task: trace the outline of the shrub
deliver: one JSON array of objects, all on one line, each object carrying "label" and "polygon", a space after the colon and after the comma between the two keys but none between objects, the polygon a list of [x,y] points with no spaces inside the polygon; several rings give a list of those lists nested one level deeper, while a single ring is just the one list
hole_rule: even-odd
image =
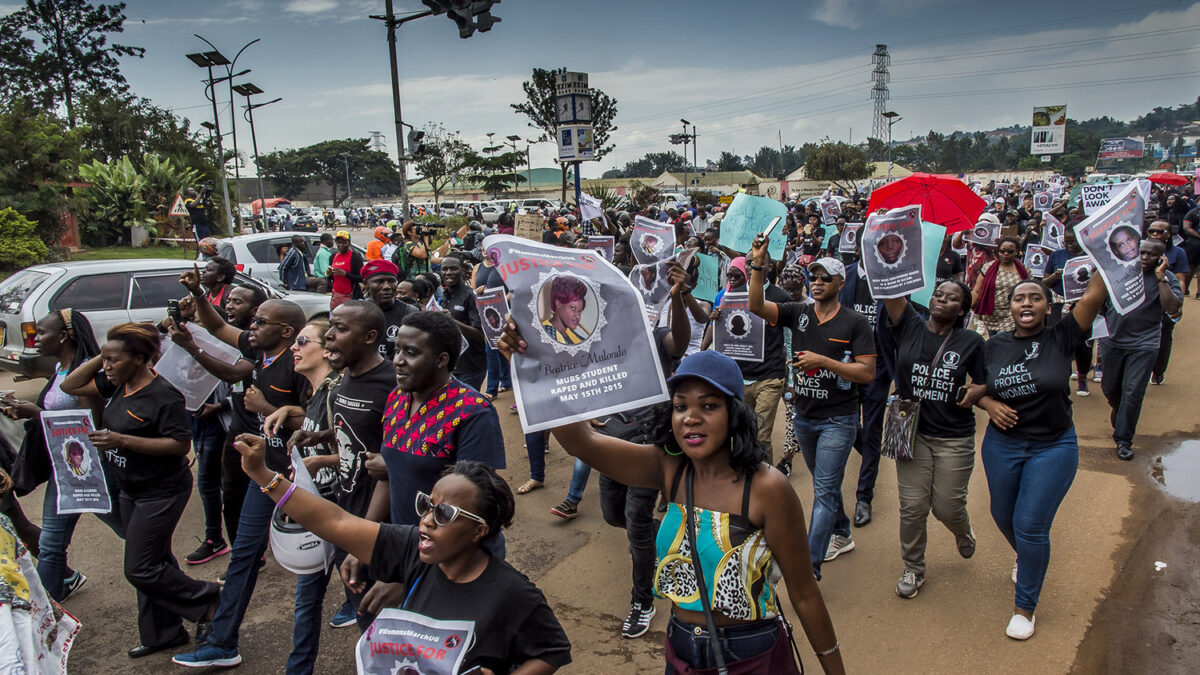
[{"label": "shrub", "polygon": [[41,238],[37,236],[35,223],[11,208],[0,209],[0,269],[13,270],[39,263],[48,257],[49,250]]}]

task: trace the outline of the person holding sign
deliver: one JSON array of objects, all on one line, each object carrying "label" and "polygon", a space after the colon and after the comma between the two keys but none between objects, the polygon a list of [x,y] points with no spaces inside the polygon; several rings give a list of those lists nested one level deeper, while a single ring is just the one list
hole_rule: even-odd
[{"label": "person holding sign", "polygon": [[757,236],[753,244],[749,308],[772,325],[790,328],[792,332],[793,366],[802,372],[797,376],[795,398],[795,434],[805,462],[813,476],[814,504],[809,532],[809,548],[814,575],[819,581],[821,564],[855,548],[849,521],[842,503],[841,486],[850,452],[855,440],[859,417],[859,385],[869,384],[876,375],[876,355],[874,334],[866,317],[840,304],[839,293],[845,281],[845,266],[833,258],[822,258],[808,266],[812,304],[787,302],[779,303],[764,299],[764,276],[761,268],[767,259],[767,244],[764,238]]},{"label": "person holding sign", "polygon": [[1093,274],[1084,297],[1058,322],[1047,326],[1052,295],[1039,280],[1021,281],[1013,290],[1009,307],[1016,329],[995,334],[986,344],[985,359],[987,375],[986,394],[975,404],[987,411],[990,421],[980,450],[990,493],[992,518],[1017,555],[1012,577],[1016,586],[1014,613],[1005,632],[1011,638],[1024,641],[1034,634],[1034,613],[1049,563],[1051,526],[1056,512],[1073,481],[1079,462],[1078,442],[1072,418],[1069,378],[1073,353],[1089,337],[1090,328],[1108,294],[1102,276]]},{"label": "person holding sign", "polygon": [[137,591],[140,643],[128,651],[129,658],[140,658],[162,650],[187,644],[190,640],[181,620],[185,618],[198,624],[212,619],[221,586],[187,577],[171,552],[171,540],[191,493],[193,480],[187,459],[191,437],[183,395],[152,371],[151,362],[161,349],[158,331],[147,324],[125,323],[111,328],[98,356],[77,367],[61,383],[65,394],[108,398],[102,417],[103,428],[87,434],[93,445],[104,454],[105,472],[114,472],[119,490],[120,512],[126,535],[124,573],[127,580]]},{"label": "person holding sign", "polygon": [[[488,547],[495,545],[503,527],[510,526],[515,512],[514,498],[505,481],[484,463],[463,461],[449,466],[428,494],[415,492],[415,525],[382,524],[353,516],[328,501],[295,487],[289,480],[265,466],[265,439],[244,433],[234,445],[242,454],[243,469],[289,517],[320,537],[369,565],[373,576],[384,582],[401,584],[408,589],[401,607],[407,612],[432,619],[458,619],[473,622],[475,641],[458,671],[550,673],[571,662],[569,640],[538,588],[509,564],[493,556]],[[378,654],[370,672],[397,672],[399,651]],[[344,583],[361,591],[359,581],[343,567]]]},{"label": "person holding sign", "polygon": [[883,301],[897,342],[897,395],[907,400],[920,400],[920,411],[910,459],[896,461],[900,503],[900,540],[905,569],[895,591],[901,598],[914,598],[925,581],[926,561],[927,521],[930,510],[954,534],[958,553],[964,558],[971,558],[977,545],[970,523],[966,500],[975,454],[975,418],[971,408],[975,402],[967,397],[967,379],[980,386],[985,380],[984,341],[978,333],[965,329],[971,305],[971,291],[960,281],[948,280],[937,285],[930,302],[928,322],[920,318],[906,297]]},{"label": "person holding sign", "polygon": [[1021,262],[1017,260],[1019,241],[1016,237],[1002,237],[997,246],[997,259],[984,265],[975,281],[973,291],[975,310],[989,335],[1004,331],[1011,331],[1016,327],[1007,303],[1015,286],[1021,281],[1029,279],[1029,273]]},{"label": "person holding sign", "polygon": [[[1047,262],[1046,273],[1043,282],[1051,291],[1052,299],[1051,312],[1047,323],[1053,323],[1059,320],[1064,311],[1070,311],[1074,304],[1065,300],[1064,276],[1067,269],[1069,260],[1086,255],[1079,245],[1073,228],[1065,228],[1063,235],[1064,248],[1051,252]],[[1076,387],[1076,396],[1089,397],[1088,374],[1092,369],[1093,340],[1086,340],[1076,351],[1074,355]]]}]

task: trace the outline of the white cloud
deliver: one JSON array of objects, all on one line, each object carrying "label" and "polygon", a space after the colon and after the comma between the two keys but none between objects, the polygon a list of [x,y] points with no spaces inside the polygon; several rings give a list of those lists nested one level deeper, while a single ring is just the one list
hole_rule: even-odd
[{"label": "white cloud", "polygon": [[338,3],[333,0],[292,0],[284,6],[285,11],[302,14],[316,14],[325,12],[336,8]]},{"label": "white cloud", "polygon": [[820,0],[813,9],[812,18],[817,21],[835,27],[854,29],[861,27],[863,17],[878,19],[883,15],[909,12],[943,2],[945,0]]}]

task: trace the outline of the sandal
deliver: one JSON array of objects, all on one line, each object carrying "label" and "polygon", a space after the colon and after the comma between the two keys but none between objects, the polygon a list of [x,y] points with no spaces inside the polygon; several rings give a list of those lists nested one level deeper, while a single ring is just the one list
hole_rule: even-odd
[{"label": "sandal", "polygon": [[544,487],[544,481],[539,481],[534,479],[530,479],[517,488],[516,493],[519,495],[524,495],[536,490]]},{"label": "sandal", "polygon": [[485,393],[485,398],[489,401],[495,401],[499,394],[495,393]]}]

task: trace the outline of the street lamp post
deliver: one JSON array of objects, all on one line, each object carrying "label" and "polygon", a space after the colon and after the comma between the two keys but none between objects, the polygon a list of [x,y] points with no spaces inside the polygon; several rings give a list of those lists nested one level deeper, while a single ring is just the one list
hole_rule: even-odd
[{"label": "street lamp post", "polygon": [[231,63],[226,57],[217,50],[207,52],[187,54],[187,58],[200,67],[207,69],[206,94],[212,103],[213,125],[217,154],[216,160],[219,182],[221,183],[224,209],[228,225],[232,230],[234,223],[229,202],[228,188],[225,177],[223,147],[216,101],[215,84],[212,68],[216,66],[227,65]]},{"label": "street lamp post", "polygon": [[348,205],[351,198],[351,187],[349,169],[349,162],[350,152],[343,152],[338,155],[343,158],[345,169],[346,186],[347,190],[346,199],[346,204]]},{"label": "street lamp post", "polygon": [[688,191],[689,168],[686,163],[687,151],[687,146],[689,141],[689,137],[687,128],[690,123],[685,118],[680,120],[683,125],[683,134],[682,136],[684,148],[683,156],[685,161],[685,172],[684,193],[685,199]]},{"label": "street lamp post", "polygon": [[902,119],[899,114],[893,111],[886,111],[881,114],[888,119],[888,168],[887,181],[890,183],[893,165],[892,160],[892,126]]},{"label": "street lamp post", "polygon": [[277,98],[267,102],[255,104],[251,103],[250,96],[264,93],[262,89],[251,83],[238,84],[232,89],[247,98],[244,113],[251,128],[252,140],[252,148],[254,153],[258,190],[260,201],[260,214],[263,220],[265,231],[265,197],[256,139],[256,135],[253,116],[253,110],[278,102],[283,99]]},{"label": "street lamp post", "polygon": [[[229,83],[230,97],[231,132],[235,162],[235,177],[240,190],[240,156],[238,150],[236,131],[236,111],[233,102],[234,86],[232,80],[239,75],[234,75],[234,68],[239,57],[248,47],[260,41],[262,38],[256,38],[239,49],[232,60],[226,66],[226,79]],[[213,43],[198,34],[193,34],[210,46],[214,51],[218,50]],[[238,225],[240,230],[242,226],[240,208],[238,214]],[[250,71],[246,70],[242,74]]]}]

